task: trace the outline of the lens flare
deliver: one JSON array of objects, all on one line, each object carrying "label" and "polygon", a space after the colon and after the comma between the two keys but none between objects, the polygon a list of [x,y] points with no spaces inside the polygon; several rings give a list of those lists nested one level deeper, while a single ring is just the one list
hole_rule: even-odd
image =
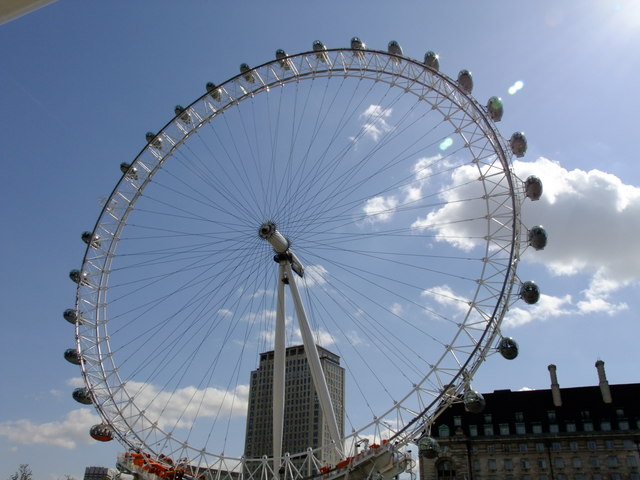
[{"label": "lens flare", "polygon": [[522,81],[516,81],[510,88],[509,86],[508,93],[511,95],[513,95],[523,88],[524,84]]},{"label": "lens flare", "polygon": [[444,151],[448,149],[453,144],[453,140],[449,137],[442,141],[439,146],[440,150]]}]

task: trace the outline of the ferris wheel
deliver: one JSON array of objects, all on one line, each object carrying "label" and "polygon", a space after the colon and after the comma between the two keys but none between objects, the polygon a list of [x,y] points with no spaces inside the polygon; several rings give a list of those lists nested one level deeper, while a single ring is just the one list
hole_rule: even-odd
[{"label": "ferris wheel", "polygon": [[[512,172],[511,157],[524,155],[527,141],[520,131],[505,140],[494,126],[502,117],[502,100],[493,96],[485,106],[472,98],[472,75],[464,69],[455,80],[440,72],[438,56],[429,51],[422,62],[405,57],[397,42],[390,42],[387,51],[370,50],[356,37],[348,48],[328,49],[317,40],[310,51],[290,56],[278,49],[275,59],[254,68],[242,63],[239,74],[221,84],[208,83],[205,94],[186,107],[175,106],[175,116],[157,133],[148,132],[145,146],[132,162],[121,164],[122,176],[106,201],[93,230],[82,235],[87,246],[81,268],[69,274],[77,286],[76,305],[63,314],[75,326],[76,347],[64,353],[68,360],[79,365],[86,385],[73,393],[78,402],[95,405],[104,422],[91,430],[97,440],[117,439],[142,463],[189,478],[300,478],[318,474],[339,476],[346,464],[353,470],[361,457],[398,459],[404,445],[427,438],[436,415],[452,403],[463,401],[471,411],[484,402],[471,386],[472,377],[486,357],[496,352],[512,360],[517,354],[517,343],[500,332],[501,321],[514,301],[536,302],[541,294],[534,282],[520,282],[515,270],[524,248],[544,249],[547,234],[540,225],[527,230],[520,222],[521,202],[539,199],[543,186],[536,176],[521,181]],[[383,468],[370,462],[367,476]]]}]

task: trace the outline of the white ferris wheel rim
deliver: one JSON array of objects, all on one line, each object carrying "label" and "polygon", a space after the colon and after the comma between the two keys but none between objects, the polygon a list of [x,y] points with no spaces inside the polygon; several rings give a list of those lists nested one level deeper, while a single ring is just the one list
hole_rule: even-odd
[{"label": "white ferris wheel rim", "polygon": [[[485,263],[467,314],[447,346],[422,379],[393,405],[366,424],[345,435],[345,441],[354,443],[367,432],[386,428],[395,442],[402,444],[409,442],[430,424],[440,411],[458,398],[481,363],[494,348],[503,316],[513,300],[511,292],[515,279],[515,268],[519,255],[521,229],[519,208],[522,195],[511,170],[509,149],[482,106],[448,77],[413,60],[383,52],[369,50],[336,49],[323,52],[308,52],[286,57],[287,68],[283,68],[282,60],[271,61],[230,79],[217,87],[218,101],[206,93],[187,108],[193,119],[191,125],[182,122],[177,114],[156,136],[165,144],[162,150],[149,143],[130,166],[137,171],[137,178],[124,174],[107,201],[93,230],[93,235],[100,238],[100,245],[89,243],[84,257],[82,270],[87,280],[79,285],[76,308],[82,320],[76,326],[77,347],[82,360],[82,373],[102,418],[113,427],[120,440],[126,445],[160,452],[163,444],[176,443],[164,451],[194,459],[210,467],[243,458],[214,452],[204,452],[177,439],[145,417],[146,413],[135,406],[135,395],[127,393],[126,380],[120,378],[119,368],[106,331],[108,302],[106,298],[113,260],[117,257],[116,248],[138,199],[154,176],[191,136],[227,110],[235,108],[244,101],[286,84],[319,78],[338,77],[381,82],[415,96],[416,102],[427,102],[432,109],[440,111],[458,135],[466,140],[466,147],[472,157],[482,163],[488,144],[492,149],[494,175],[501,177],[497,180],[488,180],[481,175],[479,180],[485,192],[486,224],[499,221],[504,224],[500,239],[487,235],[485,250]],[[482,329],[465,323],[471,313],[479,313],[485,322]],[[405,401],[418,399],[423,408],[405,407]],[[384,422],[389,418],[398,419],[397,426],[391,429]],[[459,369],[454,372],[447,363],[454,356]],[[507,189],[494,197],[490,191],[497,186]],[[495,257],[494,250],[504,252],[503,256]]]}]

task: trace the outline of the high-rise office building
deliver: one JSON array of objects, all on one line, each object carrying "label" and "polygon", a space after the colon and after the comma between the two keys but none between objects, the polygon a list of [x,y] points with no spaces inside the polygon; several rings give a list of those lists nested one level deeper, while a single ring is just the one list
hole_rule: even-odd
[{"label": "high-rise office building", "polygon": [[[330,443],[330,435],[320,406],[303,346],[286,348],[285,365],[285,389],[283,453],[292,453],[304,452],[310,447],[314,448]],[[273,418],[272,406],[273,390],[274,350],[260,354],[259,367],[251,373],[245,444],[245,458],[258,458],[264,455],[273,456],[272,426]],[[340,434],[344,434],[344,370],[340,365],[340,357],[324,348],[317,345],[320,362],[326,379]],[[327,453],[322,461],[334,465],[339,459],[334,453]]]}]

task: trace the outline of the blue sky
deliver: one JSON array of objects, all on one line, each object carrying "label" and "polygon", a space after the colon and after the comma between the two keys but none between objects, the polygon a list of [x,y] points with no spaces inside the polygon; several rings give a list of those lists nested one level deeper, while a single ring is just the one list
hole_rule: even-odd
[{"label": "blue sky", "polygon": [[[640,175],[633,123],[640,105],[635,86],[639,77],[640,8],[633,1],[540,1],[533,5],[510,2],[450,2],[445,6],[406,1],[399,8],[386,1],[361,4],[330,1],[318,4],[247,2],[246,7],[199,2],[177,7],[169,1],[116,6],[61,0],[0,27],[0,96],[5,114],[0,118],[2,216],[5,226],[1,240],[4,253],[0,297],[5,328],[0,339],[2,358],[0,404],[0,479],[8,476],[21,463],[30,463],[38,478],[55,478],[67,473],[81,477],[85,465],[111,465],[119,446],[97,444],[85,433],[94,413],[69,397],[79,371],[62,359],[62,352],[73,344],[73,331],[60,314],[74,302],[74,285],[67,279],[68,270],[79,267],[84,249],[78,235],[94,225],[100,210],[100,198],[107,197],[120,177],[118,163],[132,160],[144,146],[144,133],[166,124],[175,104],[189,104],[203,93],[206,81],[219,83],[236,74],[241,62],[256,65],[271,59],[278,47],[291,53],[308,50],[313,40],[322,39],[328,47],[343,47],[357,34],[372,48],[385,49],[389,40],[399,40],[407,56],[420,59],[427,50],[439,52],[441,70],[453,77],[462,67],[474,72],[474,95],[481,101],[494,94],[503,97],[506,113],[499,127],[504,135],[524,129],[529,142],[528,154],[515,170],[522,178],[532,172],[543,179],[546,194],[538,203],[524,205],[524,224],[545,224],[551,240],[544,252],[527,251],[519,268],[519,277],[538,281],[544,298],[533,308],[517,304],[502,330],[519,341],[522,353],[513,363],[492,356],[473,382],[476,390],[548,388],[547,364],[556,363],[561,387],[596,384],[595,360],[604,359],[610,383],[636,382],[638,301],[640,212]],[[507,89],[520,80],[523,87],[511,96]]]}]

